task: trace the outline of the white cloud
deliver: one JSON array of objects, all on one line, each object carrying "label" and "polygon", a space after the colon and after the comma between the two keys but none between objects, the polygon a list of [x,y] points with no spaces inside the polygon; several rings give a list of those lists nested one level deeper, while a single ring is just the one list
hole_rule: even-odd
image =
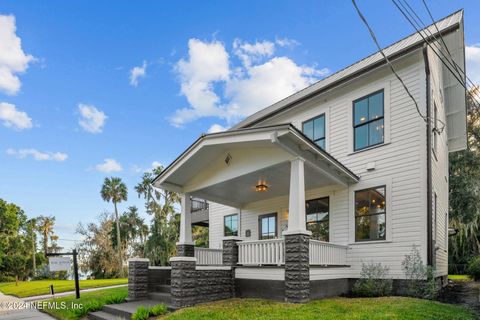
[{"label": "white cloud", "polygon": [[21,111],[17,109],[15,105],[8,103],[0,102],[0,119],[5,127],[14,128],[19,130],[28,129],[32,128],[32,120],[26,112]]},{"label": "white cloud", "polygon": [[226,81],[229,76],[229,57],[223,44],[217,41],[210,42],[203,42],[197,39],[189,39],[189,60],[181,59],[176,65],[175,70],[179,77],[181,84],[181,92],[187,99],[189,103],[193,108],[185,108],[177,110],[174,116],[170,118],[171,124],[178,127],[188,122],[204,116],[216,116],[220,111],[217,106],[220,100],[213,88],[214,83],[220,81]]},{"label": "white cloud", "polygon": [[9,95],[16,95],[20,89],[21,83],[18,74],[26,71],[30,63],[36,59],[33,56],[25,53],[22,48],[21,44],[21,40],[16,34],[16,26],[15,17],[11,15],[0,15],[0,90]]},{"label": "white cloud", "polygon": [[[297,45],[294,39],[278,39],[274,42],[268,41],[258,41],[251,43],[236,39],[233,44],[233,54],[239,58],[241,64],[236,66],[230,57],[224,45],[218,41],[206,42],[193,38],[189,42],[189,56],[187,60],[181,59],[177,64],[175,70],[178,75],[181,86],[181,94],[186,97],[190,107],[178,109],[170,119],[171,124],[178,127],[202,117],[213,117],[221,119],[229,126],[247,116],[298,91],[313,83],[330,72],[327,68],[320,69],[315,66],[298,65],[290,58],[283,56],[275,56],[276,47]],[[209,130],[219,130],[221,127],[213,126]]]},{"label": "white cloud", "polygon": [[138,84],[140,78],[144,78],[146,76],[147,62],[145,61],[144,60],[142,66],[136,66],[130,70],[130,85],[135,86],[135,87],[139,85]]},{"label": "white cloud", "polygon": [[239,39],[235,39],[233,43],[233,51],[235,55],[239,57],[245,67],[251,67],[252,62],[256,62],[260,61],[264,57],[269,57],[273,55],[275,51],[275,43],[268,41],[256,42],[252,44],[250,43],[244,42]]},{"label": "white cloud", "polygon": [[95,166],[95,169],[100,172],[108,173],[113,172],[119,172],[123,170],[122,166],[114,159],[106,158],[108,159],[104,159],[104,162]]},{"label": "white cloud", "polygon": [[289,47],[291,48],[300,45],[300,44],[301,43],[294,39],[284,38],[277,38],[275,42],[278,46],[283,47]]},{"label": "white cloud", "polygon": [[93,105],[87,105],[80,103],[78,107],[81,117],[79,120],[79,125],[86,131],[92,133],[101,133],[105,124],[107,117],[103,111],[99,110]]},{"label": "white cloud", "polygon": [[219,124],[214,124],[208,129],[207,133],[216,133],[225,131],[229,128],[227,128]]},{"label": "white cloud", "polygon": [[11,156],[15,156],[21,159],[28,157],[32,157],[34,160],[41,161],[55,161],[62,162],[68,159],[68,155],[60,152],[42,152],[35,149],[22,149],[16,150],[11,148],[6,150],[6,154]]},{"label": "white cloud", "polygon": [[467,74],[474,84],[480,84],[480,44],[476,44],[478,45],[466,46],[465,49]]}]

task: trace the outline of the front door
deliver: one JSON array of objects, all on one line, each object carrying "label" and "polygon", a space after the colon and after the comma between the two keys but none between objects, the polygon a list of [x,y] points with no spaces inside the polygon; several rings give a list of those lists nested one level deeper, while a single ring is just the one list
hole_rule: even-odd
[{"label": "front door", "polygon": [[271,239],[277,238],[277,213],[270,213],[272,214],[268,214],[259,216],[259,238],[260,240]]}]

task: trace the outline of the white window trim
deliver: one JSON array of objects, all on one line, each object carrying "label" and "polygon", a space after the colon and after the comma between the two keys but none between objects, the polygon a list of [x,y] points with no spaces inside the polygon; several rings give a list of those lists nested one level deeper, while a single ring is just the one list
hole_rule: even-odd
[{"label": "white window trim", "polygon": [[303,122],[304,122],[321,115],[324,114],[325,118],[325,151],[330,153],[330,107],[327,105],[321,105],[317,107],[313,107],[306,112],[302,114],[296,119],[292,123],[303,133]]},{"label": "white window trim", "polygon": [[330,191],[326,192],[316,193],[310,194],[310,193],[305,195],[305,201],[313,200],[316,199],[329,197],[329,242],[331,243],[335,241],[332,241],[332,240],[334,236],[333,224],[332,219],[333,219],[332,208],[332,201],[334,198],[334,193],[333,191]]},{"label": "white window trim", "polygon": [[[349,187],[349,244],[370,244],[392,242],[392,218],[393,214],[392,205],[392,180],[389,178],[380,180],[361,181],[353,186]],[[385,207],[386,215],[386,235],[385,240],[377,240],[356,242],[355,237],[355,191],[371,188],[377,187],[379,186],[385,186],[386,198],[386,209]]]},{"label": "white window trim", "polygon": [[[391,80],[386,80],[379,83],[375,83],[354,91],[347,97],[348,109],[348,155],[353,154],[365,151],[386,145],[390,143],[391,119],[390,113],[391,105],[390,93],[391,89]],[[384,91],[384,143],[358,150],[354,150],[354,142],[353,119],[353,102],[356,100],[369,95],[370,94],[380,90]]]}]

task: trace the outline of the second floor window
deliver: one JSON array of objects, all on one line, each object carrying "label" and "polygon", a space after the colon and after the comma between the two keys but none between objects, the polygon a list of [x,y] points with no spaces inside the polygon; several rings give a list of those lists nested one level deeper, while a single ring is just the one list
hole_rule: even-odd
[{"label": "second floor window", "polygon": [[354,138],[354,150],[357,151],[372,146],[380,144],[384,142],[384,92],[382,90],[359,99],[353,102],[353,116]]},{"label": "second floor window", "polygon": [[238,236],[238,216],[239,215],[235,214],[233,215],[229,215],[224,217],[224,236]]},{"label": "second floor window", "polygon": [[302,129],[303,133],[311,140],[317,144],[317,145],[323,149],[325,149],[325,114],[321,115],[307,121],[303,122]]}]

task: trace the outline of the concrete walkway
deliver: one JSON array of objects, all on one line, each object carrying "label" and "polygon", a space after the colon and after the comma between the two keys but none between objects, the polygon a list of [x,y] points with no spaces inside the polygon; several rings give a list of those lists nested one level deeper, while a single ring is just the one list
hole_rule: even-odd
[{"label": "concrete walkway", "polygon": [[[32,319],[45,320],[53,320],[54,318],[34,308],[34,302],[51,299],[53,295],[43,295],[28,297],[23,299],[8,295],[5,295],[0,291],[0,320],[28,320]],[[82,293],[95,291],[112,288],[123,287],[128,286],[125,284],[123,285],[119,285],[104,287],[85,289],[79,291]],[[55,297],[65,296],[75,294],[75,291],[69,291],[56,294]]]},{"label": "concrete walkway", "polygon": [[29,303],[22,300],[22,299],[4,294],[0,292],[0,320],[19,320],[28,319],[49,320],[56,319],[35,309],[31,307]]}]

